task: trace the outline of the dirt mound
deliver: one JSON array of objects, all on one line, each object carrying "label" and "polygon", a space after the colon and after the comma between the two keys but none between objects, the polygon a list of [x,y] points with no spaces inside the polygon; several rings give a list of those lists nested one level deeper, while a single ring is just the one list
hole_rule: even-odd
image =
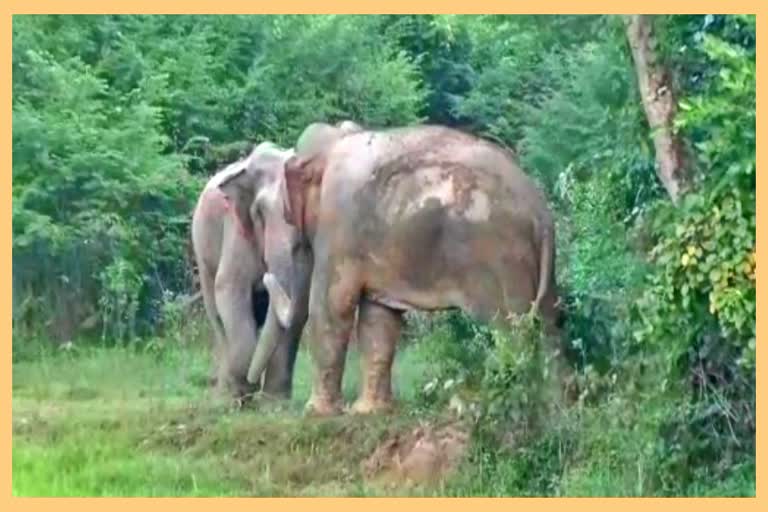
[{"label": "dirt mound", "polygon": [[456,425],[449,425],[438,428],[430,425],[422,425],[409,432],[395,434],[382,442],[362,464],[363,473],[366,479],[385,484],[396,485],[415,485],[436,483],[451,473],[456,467],[465,453],[469,440],[469,435]]}]

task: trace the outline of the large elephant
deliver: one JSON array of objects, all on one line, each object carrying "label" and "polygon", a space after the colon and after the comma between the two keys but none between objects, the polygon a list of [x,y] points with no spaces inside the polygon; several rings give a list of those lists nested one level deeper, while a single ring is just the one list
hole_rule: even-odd
[{"label": "large elephant", "polygon": [[[505,150],[490,142],[445,127],[424,126],[346,133],[337,127],[319,123],[308,126],[298,141],[295,155],[285,163],[286,219],[295,229],[292,242],[293,260],[304,262],[296,282],[308,284],[310,289],[298,288],[289,293],[291,311],[307,312],[312,319],[310,337],[314,374],[308,409],[319,415],[339,414],[342,410],[341,384],[347,347],[354,319],[358,313],[358,343],[363,354],[361,391],[352,411],[364,413],[386,410],[392,406],[391,369],[405,311],[460,308],[482,321],[502,323],[509,314],[528,312],[532,306],[542,314],[551,344],[555,375],[565,378],[565,367],[556,325],[557,297],[555,278],[554,222],[543,196]],[[268,359],[255,357],[249,376],[254,381]]]},{"label": "large elephant", "polygon": [[[279,337],[278,349],[271,351],[263,387],[265,392],[278,396],[289,396],[299,334],[303,326],[292,330],[285,319],[289,304],[286,297],[267,293],[276,276],[289,282],[291,270],[289,245],[282,242],[291,238],[294,228],[282,221],[282,215],[271,224],[275,232],[266,234],[261,216],[254,218],[249,210],[255,199],[267,209],[276,205],[282,207],[280,185],[283,181],[283,164],[294,153],[269,143],[261,143],[247,157],[227,166],[212,177],[201,192],[192,219],[192,243],[198,267],[204,305],[214,332],[213,347],[215,366],[215,379],[220,387],[238,399],[243,399],[259,389],[259,383],[249,383],[246,376],[256,346],[259,329],[266,335]],[[258,181],[257,187],[233,187],[226,196],[219,187],[233,177],[247,174]],[[267,274],[267,261],[275,273]]]}]

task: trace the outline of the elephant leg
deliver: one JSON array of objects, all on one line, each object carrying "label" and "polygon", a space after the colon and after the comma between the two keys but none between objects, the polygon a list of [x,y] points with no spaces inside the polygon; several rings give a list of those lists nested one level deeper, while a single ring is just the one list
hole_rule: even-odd
[{"label": "elephant leg", "polygon": [[[343,411],[342,390],[341,386],[348,346],[360,295],[360,287],[359,276],[356,265],[339,265],[329,273],[327,269],[320,269],[316,267],[311,288],[310,308],[311,326],[310,347],[314,366],[312,392],[307,407],[309,413],[317,415],[338,415]],[[336,276],[334,282],[329,284],[328,274]]]},{"label": "elephant leg", "polygon": [[299,342],[298,338],[294,338],[278,345],[275,350],[264,375],[263,390],[266,394],[283,399],[290,399],[292,392],[292,385],[293,371],[298,350]]},{"label": "elephant leg", "polygon": [[252,311],[251,283],[241,283],[233,284],[231,280],[217,276],[215,296],[217,308],[226,334],[227,344],[224,356],[224,376],[227,385],[235,398],[241,399],[258,390],[258,387],[247,382],[247,372],[257,339],[257,332],[255,320]]},{"label": "elephant leg", "polygon": [[391,378],[391,370],[397,343],[399,339],[403,323],[402,313],[382,305],[368,301],[363,301],[359,308],[357,340],[362,354],[361,365],[361,373],[362,379],[360,396],[352,407],[352,412],[365,414],[389,410],[393,405]]},{"label": "elephant leg", "polygon": [[198,265],[201,290],[204,306],[209,322],[213,331],[213,337],[211,341],[211,350],[213,362],[213,367],[208,380],[211,385],[218,386],[221,382],[222,371],[226,341],[222,325],[216,307],[214,285],[215,274],[208,269],[201,261]]},{"label": "elephant leg", "polygon": [[302,330],[305,322],[301,322],[297,325],[292,325],[285,329],[280,326],[274,312],[270,312],[264,327],[262,337],[277,336],[279,340],[265,371],[263,385],[263,392],[281,399],[289,399],[292,392],[292,378]]}]

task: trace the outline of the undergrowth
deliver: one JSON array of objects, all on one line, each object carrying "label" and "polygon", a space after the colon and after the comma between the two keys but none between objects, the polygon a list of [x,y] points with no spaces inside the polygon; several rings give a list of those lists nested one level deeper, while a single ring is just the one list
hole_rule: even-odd
[{"label": "undergrowth", "polygon": [[[400,407],[395,415],[314,419],[303,416],[303,405],[309,394],[309,362],[306,350],[299,352],[294,397],[290,402],[260,402],[240,411],[210,393],[205,382],[210,360],[204,345],[163,343],[116,347],[85,344],[51,350],[48,343],[27,351],[13,363],[13,495],[58,496],[216,496],[237,495],[282,496],[312,495],[583,496],[754,495],[754,459],[739,457],[726,463],[685,466],[670,426],[684,418],[685,402],[671,395],[657,393],[652,381],[626,378],[631,368],[606,374],[580,372],[581,398],[572,407],[541,408],[542,369],[537,322],[523,318],[517,330],[502,333],[476,324],[462,314],[449,313],[432,318],[427,332],[411,329],[409,342],[397,355],[394,380]],[[365,480],[360,465],[383,440],[425,424],[451,421],[470,431],[472,440],[460,468],[433,487],[382,487]],[[350,403],[357,394],[357,353],[350,353],[344,385],[345,396]],[[546,421],[536,421],[536,410],[546,415]]]}]

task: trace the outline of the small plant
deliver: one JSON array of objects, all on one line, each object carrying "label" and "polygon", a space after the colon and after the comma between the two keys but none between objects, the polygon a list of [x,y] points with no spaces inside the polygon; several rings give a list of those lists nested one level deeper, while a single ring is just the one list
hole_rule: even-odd
[{"label": "small plant", "polygon": [[164,290],[161,298],[160,309],[162,331],[168,339],[178,343],[183,343],[182,334],[186,323],[185,304],[182,297],[168,290]]},{"label": "small plant", "polygon": [[428,324],[429,328],[415,344],[420,354],[424,354],[427,364],[427,376],[419,394],[419,401],[424,406],[438,408],[448,405],[453,397],[474,397],[481,385],[483,377],[483,368],[489,346],[493,341],[487,328],[478,324],[460,310],[435,314]]},{"label": "small plant", "polygon": [[134,336],[135,321],[139,305],[139,297],[143,284],[143,279],[137,272],[132,263],[125,259],[118,257],[101,272],[100,277],[102,284],[103,293],[99,300],[102,311],[102,340],[112,339],[116,342],[123,342],[132,340]]},{"label": "small plant", "polygon": [[506,327],[491,327],[479,324],[460,311],[443,314],[441,321],[435,324],[432,332],[419,344],[419,348],[429,360],[428,375],[419,395],[422,405],[437,408],[445,407],[459,413],[470,412],[472,417],[485,432],[502,433],[506,430],[517,429],[529,430],[540,416],[555,402],[555,393],[559,394],[561,384],[550,370],[553,355],[547,353],[548,342],[543,331],[540,319],[535,312],[510,318]]},{"label": "small plant", "polygon": [[484,373],[481,386],[483,409],[482,428],[497,430],[528,428],[535,412],[542,405],[542,390],[549,385],[549,381],[552,376],[548,375],[546,362],[542,360],[544,340],[538,318],[533,313],[510,319],[508,330],[489,329],[493,342],[484,364]]}]

